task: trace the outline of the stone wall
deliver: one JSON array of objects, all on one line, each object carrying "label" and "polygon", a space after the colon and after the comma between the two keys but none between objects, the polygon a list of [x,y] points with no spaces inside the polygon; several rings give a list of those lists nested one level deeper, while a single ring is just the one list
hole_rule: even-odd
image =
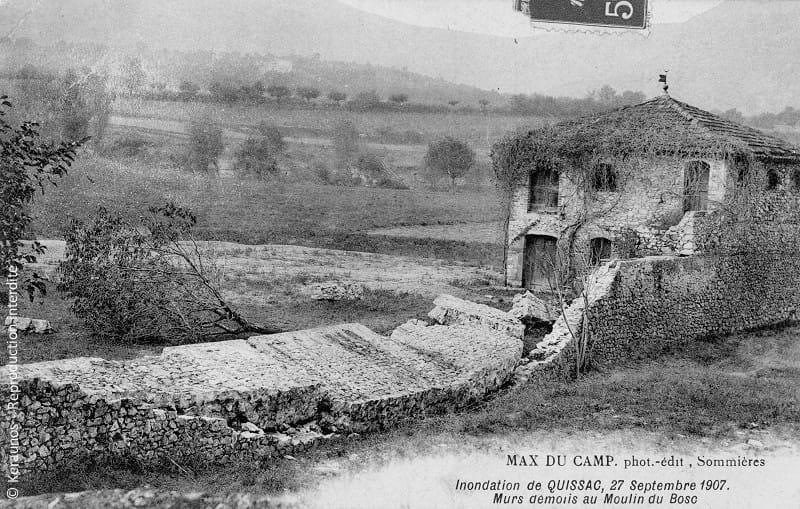
[{"label": "stone wall", "polygon": [[356,323],[238,340],[166,348],[161,355],[122,361],[82,358],[0,368],[5,407],[0,424],[0,436],[5,444],[0,461],[8,474],[53,470],[66,463],[91,458],[129,456],[145,464],[196,456],[212,462],[260,458],[295,453],[334,433],[382,429],[404,420],[461,407],[500,387],[511,375],[522,353],[522,341],[483,326],[431,326],[392,338],[383,337]]},{"label": "stone wall", "polygon": [[211,508],[220,509],[300,509],[302,505],[284,500],[275,500],[271,497],[246,494],[217,495],[208,493],[183,493],[149,489],[135,489],[130,491],[120,490],[106,490],[61,494],[50,494],[20,498],[11,505],[17,509],[128,509],[139,508],[160,509],[192,508],[197,509]]},{"label": "stone wall", "polygon": [[[691,255],[694,251],[690,228],[693,222],[693,214],[683,214],[683,183],[686,161],[667,158],[652,160],[631,160],[618,169],[621,175],[628,175],[620,185],[624,189],[619,192],[598,192],[593,207],[592,219],[577,236],[577,246],[587,249],[590,238],[603,237],[612,241],[612,257],[623,258],[668,254]],[[529,184],[519,186],[515,192],[512,202],[507,241],[508,245],[507,271],[510,285],[522,286],[522,267],[526,235],[541,235],[559,238],[564,230],[574,219],[583,199],[573,183],[563,174],[559,180],[559,209],[546,212],[528,211]],[[703,160],[710,165],[709,178],[708,211],[717,210],[726,197],[726,184],[730,179],[731,170],[726,162],[721,160]],[[627,246],[623,239],[629,235],[635,235],[634,246]]]}]

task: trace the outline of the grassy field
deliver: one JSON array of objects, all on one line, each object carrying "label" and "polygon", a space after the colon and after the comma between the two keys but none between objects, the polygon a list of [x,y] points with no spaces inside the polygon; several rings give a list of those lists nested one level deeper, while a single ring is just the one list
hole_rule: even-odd
[{"label": "grassy field", "polygon": [[227,127],[236,128],[256,125],[263,121],[276,125],[288,136],[305,137],[327,137],[335,124],[344,118],[351,119],[366,139],[391,143],[425,143],[448,134],[485,148],[505,133],[524,127],[537,127],[548,120],[536,117],[453,112],[449,114],[402,112],[355,112],[346,110],[301,108],[295,106],[277,107],[271,104],[257,106],[236,104],[232,105],[192,102],[174,102],[119,98],[114,102],[113,109],[116,115],[186,122],[202,116],[209,116]]},{"label": "grassy field", "polygon": [[167,199],[192,209],[198,217],[197,235],[204,240],[221,240],[251,244],[289,244],[391,254],[432,257],[478,264],[499,266],[502,258],[501,247],[494,244],[431,239],[402,238],[367,234],[368,230],[385,227],[480,222],[495,219],[499,213],[494,193],[465,191],[457,193],[338,186],[217,178],[193,175],[147,159],[113,159],[87,153],[79,158],[68,176],[37,198],[32,211],[36,217],[31,229],[32,235],[42,238],[59,238],[72,218],[84,218],[99,205],[136,217],[149,206],[163,204]]},{"label": "grassy field", "polygon": [[277,459],[262,463],[238,463],[212,467],[201,462],[188,462],[183,465],[165,464],[161,469],[145,470],[134,462],[106,464],[84,463],[53,475],[27,478],[23,494],[105,488],[131,488],[146,485],[156,488],[229,493],[239,491],[280,494],[287,490],[311,490],[327,476],[322,466],[336,465],[342,473],[362,474],[401,458],[419,470],[427,459],[477,450],[513,450],[521,444],[535,444],[540,452],[548,442],[558,442],[561,453],[567,443],[584,441],[586,450],[599,451],[621,442],[629,449],[647,442],[657,444],[660,449],[682,447],[695,451],[700,446],[717,450],[743,444],[752,437],[766,443],[795,438],[800,430],[800,344],[797,340],[800,330],[797,326],[693,343],[664,357],[586,375],[578,381],[554,383],[543,386],[529,385],[504,394],[458,414],[431,416],[393,431],[325,444],[298,459]]}]

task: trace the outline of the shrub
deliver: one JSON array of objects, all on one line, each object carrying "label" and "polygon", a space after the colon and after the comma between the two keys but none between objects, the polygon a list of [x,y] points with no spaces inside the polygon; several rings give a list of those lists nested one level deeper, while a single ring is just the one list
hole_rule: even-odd
[{"label": "shrub", "polygon": [[331,173],[329,168],[323,163],[316,163],[313,168],[314,174],[320,183],[325,184],[332,184],[333,182]]},{"label": "shrub", "polygon": [[217,174],[219,171],[218,160],[220,156],[224,151],[224,146],[222,134],[222,129],[215,124],[210,118],[203,118],[190,124],[188,128],[189,136],[189,140],[188,149],[185,160],[185,165],[191,172],[206,173],[209,171],[209,167],[213,167]]},{"label": "shrub", "polygon": [[336,103],[339,105],[344,101],[347,99],[347,95],[344,93],[337,91],[332,91],[327,94],[328,99]]},{"label": "shrub", "polygon": [[86,223],[74,219],[65,234],[66,254],[58,269],[60,277],[58,290],[71,300],[71,310],[95,334],[101,337],[125,342],[152,341],[178,343],[215,335],[251,331],[266,331],[263,327],[250,324],[229,305],[221,295],[218,271],[200,253],[190,234],[197,220],[189,210],[170,204],[152,209],[136,223],[128,222],[118,213],[99,207]]},{"label": "shrub", "polygon": [[407,185],[400,181],[395,179],[389,174],[389,170],[381,158],[372,152],[361,152],[356,160],[355,166],[360,175],[360,178],[365,180],[367,185],[375,187],[394,189],[408,189]]},{"label": "shrub", "polygon": [[[44,248],[34,241],[32,252],[23,252],[22,240],[32,219],[28,209],[38,189],[43,191],[46,183],[64,175],[74,159],[78,144],[54,146],[38,141],[39,134],[34,125],[27,122],[18,128],[10,126],[4,119],[5,109],[12,107],[5,96],[0,96],[0,247],[0,275],[5,279],[12,270],[16,272],[22,269],[25,263],[36,262],[36,255],[43,254]],[[44,283],[34,272],[28,279],[18,282],[18,286],[26,291],[32,300],[36,290],[44,293],[45,289]],[[0,291],[0,303],[5,304],[9,295],[5,286]]]},{"label": "shrub", "polygon": [[244,176],[252,176],[262,179],[278,175],[279,171],[277,158],[273,143],[267,137],[250,137],[243,142],[235,152],[233,169]]},{"label": "shrub", "polygon": [[378,108],[381,104],[381,99],[376,90],[374,90],[357,93],[348,104],[351,109],[362,111]]},{"label": "shrub", "polygon": [[279,154],[283,153],[286,147],[286,144],[283,138],[283,136],[279,129],[275,126],[262,121],[257,127],[259,135],[268,140],[275,152]]}]

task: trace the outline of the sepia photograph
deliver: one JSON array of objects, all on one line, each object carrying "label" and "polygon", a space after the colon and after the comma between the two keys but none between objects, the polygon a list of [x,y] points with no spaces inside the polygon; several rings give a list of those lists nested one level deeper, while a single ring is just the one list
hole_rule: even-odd
[{"label": "sepia photograph", "polygon": [[0,509],[372,509],[593,508],[800,509],[800,57],[800,1],[779,0],[0,0],[0,379]]}]

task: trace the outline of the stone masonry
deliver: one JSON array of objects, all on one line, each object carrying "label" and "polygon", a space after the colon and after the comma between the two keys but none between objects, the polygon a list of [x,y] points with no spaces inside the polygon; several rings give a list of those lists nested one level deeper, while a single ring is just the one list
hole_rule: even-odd
[{"label": "stone masonry", "polygon": [[458,325],[425,327],[393,339],[383,337],[356,323],[231,341],[166,348],[161,355],[125,361],[83,358],[0,368],[0,377],[4,382],[4,401],[15,403],[14,411],[4,412],[0,430],[8,446],[3,448],[2,464],[22,472],[54,470],[64,463],[88,458],[130,456],[144,463],[195,456],[216,462],[291,454],[309,446],[322,435],[304,424],[313,421],[333,421],[341,432],[381,429],[413,417],[460,407],[500,387],[511,375],[521,355],[522,341],[486,327]]}]

